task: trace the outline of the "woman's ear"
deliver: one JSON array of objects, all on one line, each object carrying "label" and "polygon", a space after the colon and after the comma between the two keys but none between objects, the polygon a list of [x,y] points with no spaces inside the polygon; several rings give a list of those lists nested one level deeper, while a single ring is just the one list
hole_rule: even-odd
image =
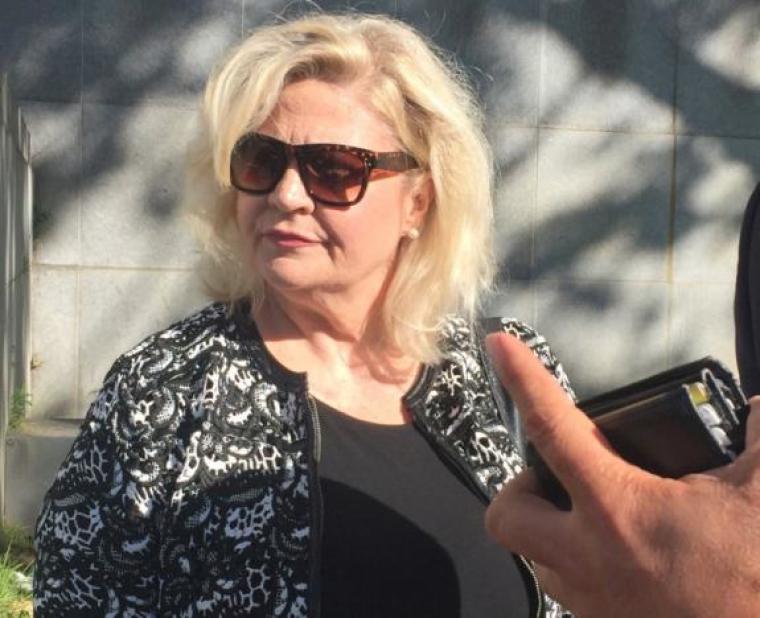
[{"label": "woman's ear", "polygon": [[424,227],[424,222],[428,212],[432,205],[435,198],[435,190],[433,182],[429,174],[425,173],[422,177],[416,179],[415,185],[411,193],[411,204],[407,216],[406,229],[415,228],[420,229]]}]

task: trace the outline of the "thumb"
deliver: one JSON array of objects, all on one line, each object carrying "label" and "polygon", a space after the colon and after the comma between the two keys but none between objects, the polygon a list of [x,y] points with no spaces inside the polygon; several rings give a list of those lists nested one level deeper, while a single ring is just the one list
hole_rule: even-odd
[{"label": "thumb", "polygon": [[582,498],[583,493],[600,493],[602,485],[598,481],[627,464],[611,452],[601,432],[587,416],[576,407],[558,383],[528,347],[517,339],[503,332],[487,336],[486,345],[502,382],[517,406],[524,425],[525,433],[568,492],[575,498]]}]

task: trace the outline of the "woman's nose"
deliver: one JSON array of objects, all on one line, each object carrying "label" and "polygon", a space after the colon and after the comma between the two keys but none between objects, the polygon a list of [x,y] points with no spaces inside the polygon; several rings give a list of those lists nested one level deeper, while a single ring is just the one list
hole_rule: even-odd
[{"label": "woman's nose", "polygon": [[295,164],[289,164],[282,177],[269,196],[269,201],[272,206],[287,212],[296,211],[311,212],[314,208],[314,201],[308,194]]}]

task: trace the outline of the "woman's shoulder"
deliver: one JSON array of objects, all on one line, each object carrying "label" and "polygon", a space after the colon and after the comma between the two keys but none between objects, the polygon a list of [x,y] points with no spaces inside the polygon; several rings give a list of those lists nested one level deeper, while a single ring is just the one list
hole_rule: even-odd
[{"label": "woman's shoulder", "polygon": [[484,338],[489,334],[501,332],[517,337],[532,350],[534,354],[570,395],[575,397],[566,373],[560,361],[545,337],[533,327],[520,319],[512,317],[490,317],[482,318],[473,323],[461,317],[451,315],[446,321],[442,329],[442,334],[445,344],[443,348],[450,351],[468,349],[475,350],[482,347]]},{"label": "woman's shoulder", "polygon": [[532,348],[548,345],[545,338],[534,328],[521,320],[511,317],[485,317],[473,322],[459,316],[451,315],[445,319],[441,329],[441,336],[445,348],[456,348],[467,344],[471,344],[491,333],[502,332],[513,335]]},{"label": "woman's shoulder", "polygon": [[[153,436],[157,428],[176,430],[175,424],[182,421],[193,408],[192,403],[200,394],[215,386],[208,384],[209,379],[216,381],[231,373],[235,366],[253,367],[257,355],[250,352],[257,339],[254,333],[238,318],[235,308],[224,302],[209,305],[182,319],[148,336],[115,360],[106,374],[101,388],[88,410],[87,420],[112,425],[115,417],[127,418],[136,428],[126,434],[144,437]],[[171,423],[164,422],[169,418],[173,419]]]},{"label": "woman's shoulder", "polygon": [[541,346],[548,346],[546,339],[533,327],[527,323],[515,317],[488,317],[480,320],[478,325],[483,332],[487,335],[492,333],[503,332],[519,338],[522,342],[532,348],[537,348]]},{"label": "woman's shoulder", "polygon": [[234,354],[248,337],[250,333],[244,333],[240,323],[235,319],[234,307],[227,303],[215,302],[147,336],[136,345],[118,357],[106,375],[106,382],[116,373],[123,377],[132,376],[139,376],[143,382],[148,378],[159,379],[176,373],[184,368],[196,367],[213,352]]}]

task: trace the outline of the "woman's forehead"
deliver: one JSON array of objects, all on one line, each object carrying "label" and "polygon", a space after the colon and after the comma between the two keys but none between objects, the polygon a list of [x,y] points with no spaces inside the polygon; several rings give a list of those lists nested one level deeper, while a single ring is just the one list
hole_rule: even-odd
[{"label": "woman's forehead", "polygon": [[392,129],[367,100],[366,91],[353,84],[336,84],[313,79],[291,83],[284,88],[276,106],[259,130],[292,143],[307,143],[324,142],[349,144],[376,150],[385,150],[397,148],[398,142]]}]

